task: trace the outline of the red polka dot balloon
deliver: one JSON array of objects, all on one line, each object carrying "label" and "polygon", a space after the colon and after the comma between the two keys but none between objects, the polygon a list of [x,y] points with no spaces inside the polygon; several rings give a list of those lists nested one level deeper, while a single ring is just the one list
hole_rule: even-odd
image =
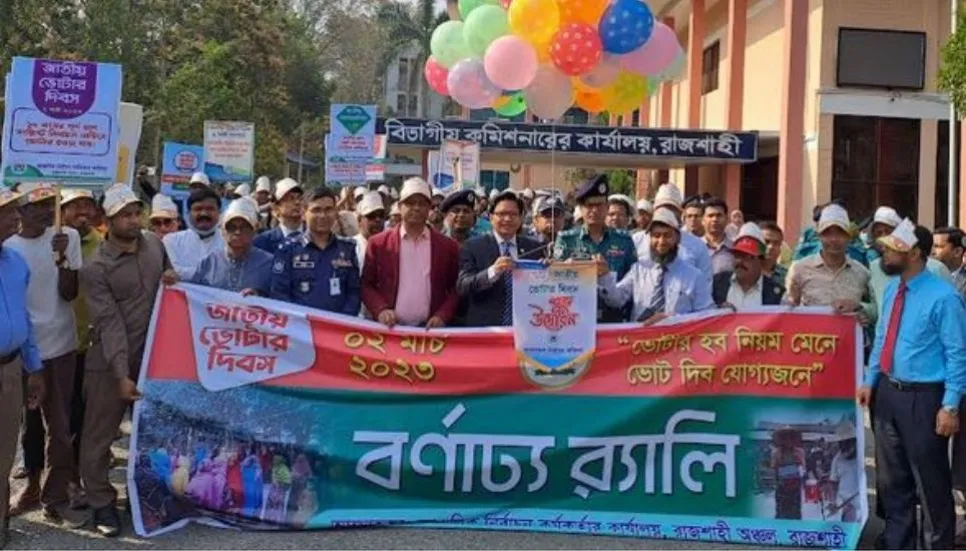
[{"label": "red polka dot balloon", "polygon": [[560,71],[571,76],[578,76],[586,73],[593,69],[601,59],[603,49],[601,41],[595,28],[585,23],[565,23],[555,34],[551,43],[550,50],[551,60]]}]

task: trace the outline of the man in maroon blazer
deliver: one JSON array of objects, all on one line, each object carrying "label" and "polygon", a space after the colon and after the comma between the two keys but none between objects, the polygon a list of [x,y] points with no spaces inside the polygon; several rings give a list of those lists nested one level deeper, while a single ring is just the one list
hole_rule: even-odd
[{"label": "man in maroon blazer", "polygon": [[362,300],[367,310],[381,323],[389,327],[397,325],[435,328],[449,324],[456,313],[459,298],[455,287],[459,270],[459,246],[426,224],[433,204],[429,185],[420,178],[411,178],[405,182],[401,191],[399,204],[403,222],[397,227],[371,237],[368,243],[362,277]]}]

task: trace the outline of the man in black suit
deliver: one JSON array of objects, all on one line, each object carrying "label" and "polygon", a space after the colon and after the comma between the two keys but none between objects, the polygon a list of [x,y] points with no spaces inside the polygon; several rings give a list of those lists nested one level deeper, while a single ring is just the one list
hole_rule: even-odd
[{"label": "man in black suit", "polygon": [[756,224],[746,223],[741,228],[731,250],[734,257],[734,271],[727,271],[716,274],[713,279],[712,292],[713,301],[720,307],[728,307],[738,311],[746,310],[762,306],[779,305],[785,291],[780,283],[762,274],[762,263],[767,248],[760,229]]},{"label": "man in black suit", "polygon": [[545,256],[544,247],[537,241],[519,234],[525,210],[523,201],[515,192],[507,190],[495,196],[490,206],[490,217],[494,232],[472,238],[465,242],[460,252],[460,270],[457,286],[458,293],[467,304],[465,325],[471,327],[498,326],[512,326],[512,271],[515,260],[526,259],[538,260]]}]

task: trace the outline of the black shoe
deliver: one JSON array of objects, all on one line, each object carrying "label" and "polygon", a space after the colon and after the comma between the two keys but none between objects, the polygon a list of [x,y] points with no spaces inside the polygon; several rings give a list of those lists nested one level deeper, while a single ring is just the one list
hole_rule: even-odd
[{"label": "black shoe", "polygon": [[104,537],[112,538],[118,536],[121,528],[119,515],[115,507],[112,505],[94,510],[93,519],[94,529]]},{"label": "black shoe", "polygon": [[29,473],[25,467],[20,466],[11,474],[12,478],[17,480],[26,479]]},{"label": "black shoe", "polygon": [[43,516],[44,520],[51,523],[65,526],[70,529],[78,529],[85,526],[89,523],[90,518],[86,511],[75,510],[64,504],[59,505],[49,506],[43,507]]}]

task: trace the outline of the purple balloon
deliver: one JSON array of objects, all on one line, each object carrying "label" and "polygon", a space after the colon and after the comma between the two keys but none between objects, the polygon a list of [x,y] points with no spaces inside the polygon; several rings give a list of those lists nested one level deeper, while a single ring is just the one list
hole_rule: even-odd
[{"label": "purple balloon", "polygon": [[681,49],[674,31],[663,23],[657,23],[649,40],[641,47],[621,57],[621,66],[626,71],[647,76],[656,76],[669,67],[674,61]]},{"label": "purple balloon", "polygon": [[502,90],[494,84],[487,78],[483,62],[478,59],[465,59],[452,66],[447,79],[447,84],[451,97],[462,106],[472,109],[481,109],[490,107],[502,94]]}]

